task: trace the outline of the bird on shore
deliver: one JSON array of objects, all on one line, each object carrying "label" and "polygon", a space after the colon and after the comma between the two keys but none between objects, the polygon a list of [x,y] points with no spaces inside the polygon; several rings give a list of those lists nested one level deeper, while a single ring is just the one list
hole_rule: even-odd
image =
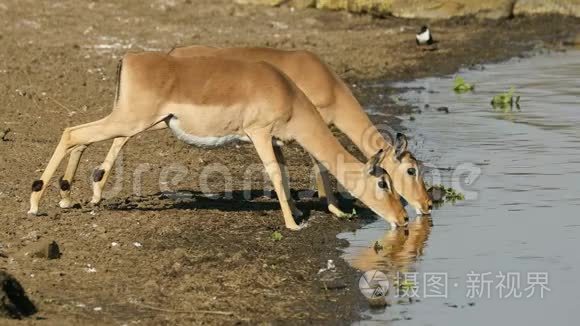
[{"label": "bird on shore", "polygon": [[428,27],[424,25],[421,29],[419,33],[416,34],[416,41],[417,45],[432,45],[434,42],[430,31]]}]

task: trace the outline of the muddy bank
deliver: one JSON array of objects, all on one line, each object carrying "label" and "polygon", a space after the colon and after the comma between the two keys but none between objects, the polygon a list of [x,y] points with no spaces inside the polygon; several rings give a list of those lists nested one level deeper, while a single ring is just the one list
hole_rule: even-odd
[{"label": "muddy bank", "polygon": [[[63,128],[98,119],[108,114],[113,100],[116,59],[126,51],[149,49],[168,49],[176,45],[196,43],[223,46],[266,46],[310,49],[320,54],[340,75],[352,81],[371,78],[404,79],[453,71],[460,66],[507,58],[542,42],[554,43],[578,25],[575,19],[555,17],[524,18],[497,22],[477,22],[467,19],[434,23],[432,28],[439,42],[435,51],[417,49],[413,34],[423,22],[391,18],[382,20],[336,12],[240,6],[227,1],[100,1],[96,2],[0,0],[0,90],[0,130],[11,129],[0,143],[0,267],[18,279],[36,305],[44,324],[167,324],[256,322],[317,323],[347,323],[358,318],[360,295],[356,285],[360,275],[338,258],[336,233],[358,226],[356,222],[334,220],[315,199],[303,200],[298,205],[309,215],[310,227],[300,232],[285,231],[277,202],[257,192],[247,201],[240,192],[248,187],[243,181],[248,166],[258,167],[251,189],[263,189],[259,159],[250,145],[208,151],[185,146],[167,132],[148,133],[134,138],[123,153],[121,178],[112,177],[110,189],[119,189],[96,210],[86,205],[91,193],[89,180],[92,169],[102,161],[110,143],[93,145],[83,157],[72,195],[79,208],[64,211],[58,208],[58,187],[55,179],[41,204],[46,216],[30,217],[25,216],[31,181],[37,179],[52,153]],[[308,190],[312,183],[308,157],[297,145],[285,148],[294,190]],[[209,190],[200,187],[204,167],[221,162],[231,174],[233,198],[222,198],[226,183],[219,175],[209,176]],[[38,241],[56,240],[62,256],[52,260],[27,256],[21,252]],[[318,272],[332,258],[338,268],[334,277],[319,276]],[[160,177],[178,163],[178,171],[160,184]],[[271,236],[278,229],[284,238],[275,242]],[[208,199],[201,190],[218,194]],[[349,210],[350,200],[343,203]]]}]

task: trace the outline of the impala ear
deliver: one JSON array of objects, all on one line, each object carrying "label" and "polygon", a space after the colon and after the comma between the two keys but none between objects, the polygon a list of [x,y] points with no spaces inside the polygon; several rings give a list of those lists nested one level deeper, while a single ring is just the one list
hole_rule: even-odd
[{"label": "impala ear", "polygon": [[396,152],[397,156],[406,151],[407,151],[408,147],[408,140],[406,136],[402,133],[397,133],[396,138],[396,145],[395,143]]},{"label": "impala ear", "polygon": [[385,156],[385,151],[381,148],[376,154],[372,156],[366,164],[366,169],[368,174],[377,177],[379,177],[385,174],[386,174],[386,172],[380,165],[383,160],[384,160]]}]

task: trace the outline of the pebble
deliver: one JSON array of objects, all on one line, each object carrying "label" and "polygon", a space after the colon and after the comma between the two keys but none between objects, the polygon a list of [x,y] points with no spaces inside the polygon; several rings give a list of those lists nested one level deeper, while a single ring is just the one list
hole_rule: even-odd
[{"label": "pebble", "polygon": [[62,254],[60,250],[59,246],[55,240],[42,240],[36,243],[30,244],[32,245],[27,246],[20,251],[21,255],[35,258],[56,259],[60,258]]}]

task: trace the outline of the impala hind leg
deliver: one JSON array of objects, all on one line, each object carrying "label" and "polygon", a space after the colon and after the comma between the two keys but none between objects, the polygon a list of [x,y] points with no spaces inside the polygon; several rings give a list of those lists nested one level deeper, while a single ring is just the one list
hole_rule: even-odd
[{"label": "impala hind leg", "polygon": [[290,193],[288,188],[284,186],[281,168],[279,162],[277,161],[272,142],[272,137],[269,130],[265,129],[249,131],[247,133],[252,141],[260,158],[262,161],[274,187],[277,194],[278,198],[284,218],[286,227],[293,230],[297,230],[301,227],[295,223],[289,203]]},{"label": "impala hind leg", "polygon": [[[289,175],[287,166],[285,158],[282,151],[282,147],[274,145],[273,147],[276,158],[281,168],[283,185],[286,189],[290,189],[289,182]],[[289,203],[293,216],[299,218],[303,216],[303,212],[298,209],[294,200],[289,193]]]},{"label": "impala hind leg", "polygon": [[[39,202],[51,178],[66,155],[80,146],[87,146],[95,142],[102,141],[121,136],[131,136],[146,129],[155,123],[148,124],[144,126],[140,123],[133,125],[127,121],[113,120],[110,116],[100,120],[70,128],[65,129],[62,135],[61,139],[40,179],[33,182],[32,189],[29,214],[37,214]],[[81,157],[78,151],[75,155],[79,155],[76,161]]]},{"label": "impala hind leg", "polygon": [[69,208],[72,206],[71,195],[70,197],[72,184],[75,175],[82,155],[84,151],[87,147],[86,145],[80,145],[73,149],[72,149],[67,167],[64,175],[60,179],[59,183],[61,198],[59,205],[62,208]]},{"label": "impala hind leg", "polygon": [[312,162],[313,160],[315,170],[317,187],[318,190],[319,198],[326,201],[328,210],[334,215],[338,217],[342,217],[347,214],[338,208],[338,202],[334,196],[331,185],[328,171],[324,165],[319,162],[313,157],[311,156]]},{"label": "impala hind leg", "polygon": [[113,143],[105,159],[101,165],[96,169],[94,171],[92,178],[93,191],[93,195],[91,201],[92,204],[97,204],[101,201],[102,197],[102,192],[105,185],[112,169],[113,165],[117,158],[120,152],[130,137],[118,137],[113,140]]},{"label": "impala hind leg", "polygon": [[[115,162],[119,154],[126,144],[130,137],[119,137],[114,139],[113,143],[103,163],[94,171],[92,181],[93,179],[93,195],[91,201],[92,204],[98,204],[102,199],[102,193],[110,175]],[[165,121],[161,121],[144,131],[151,131],[165,129],[167,128],[167,124]]]}]

